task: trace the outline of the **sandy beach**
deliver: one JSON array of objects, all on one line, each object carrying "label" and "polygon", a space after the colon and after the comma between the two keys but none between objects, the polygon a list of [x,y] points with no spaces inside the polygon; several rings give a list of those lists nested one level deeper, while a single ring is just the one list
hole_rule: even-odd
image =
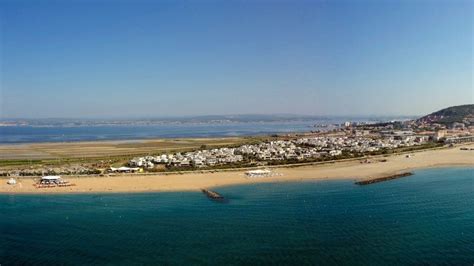
[{"label": "sandy beach", "polygon": [[[371,163],[362,163],[358,160],[347,162],[339,162],[308,166],[271,168],[276,175],[271,177],[253,178],[247,178],[243,170],[208,173],[196,173],[157,175],[126,175],[103,177],[78,177],[66,176],[65,179],[77,185],[70,187],[60,187],[39,189],[33,186],[37,180],[30,178],[19,178],[17,186],[7,185],[4,178],[0,187],[0,193],[46,193],[83,193],[124,192],[185,191],[193,191],[205,188],[234,185],[242,185],[263,182],[273,182],[338,179],[350,179],[357,180],[378,177],[423,168],[457,166],[474,166],[474,150],[460,150],[460,147],[474,148],[474,144],[470,144],[444,149],[423,151],[414,153],[408,158],[406,154],[394,155],[387,157],[378,157],[370,159]],[[380,159],[386,159],[386,162],[381,162]]]}]

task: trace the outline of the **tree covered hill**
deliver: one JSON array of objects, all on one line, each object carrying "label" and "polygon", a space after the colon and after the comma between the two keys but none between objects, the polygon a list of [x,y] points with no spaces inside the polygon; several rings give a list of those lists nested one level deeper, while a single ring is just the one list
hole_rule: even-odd
[{"label": "tree covered hill", "polygon": [[425,122],[445,124],[450,124],[456,122],[470,124],[474,124],[474,104],[465,104],[467,105],[462,105],[449,107],[430,114],[420,118],[416,121],[421,122]]}]

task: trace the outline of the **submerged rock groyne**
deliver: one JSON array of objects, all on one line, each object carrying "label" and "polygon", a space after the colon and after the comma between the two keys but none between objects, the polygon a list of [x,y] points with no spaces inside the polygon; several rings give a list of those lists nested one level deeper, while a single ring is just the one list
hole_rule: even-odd
[{"label": "submerged rock groyne", "polygon": [[367,185],[391,180],[403,177],[405,177],[413,175],[413,173],[411,172],[405,172],[403,173],[390,175],[376,178],[358,181],[354,183],[356,184],[359,185]]},{"label": "submerged rock groyne", "polygon": [[205,189],[200,190],[210,199],[218,201],[223,201],[226,199],[223,196],[216,192],[211,190]]}]

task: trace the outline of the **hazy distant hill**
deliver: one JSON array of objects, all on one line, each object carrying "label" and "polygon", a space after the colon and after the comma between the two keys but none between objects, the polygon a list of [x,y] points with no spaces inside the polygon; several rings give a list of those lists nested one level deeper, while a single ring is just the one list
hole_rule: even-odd
[{"label": "hazy distant hill", "polygon": [[443,124],[450,124],[454,122],[466,123],[470,124],[474,124],[474,104],[468,104],[466,105],[462,105],[449,107],[430,114],[420,118],[416,121],[425,122],[431,122]]},{"label": "hazy distant hill", "polygon": [[48,127],[68,127],[91,126],[114,126],[118,125],[139,126],[153,125],[172,124],[194,124],[198,123],[215,124],[238,123],[258,123],[263,122],[271,123],[273,122],[278,123],[293,122],[313,124],[325,124],[342,123],[346,121],[355,121],[359,122],[363,121],[374,122],[414,119],[416,118],[412,116],[328,116],[306,115],[284,114],[238,114],[234,115],[217,115],[195,116],[169,117],[118,118],[90,119],[56,118],[23,119],[17,118],[4,119],[0,118],[0,126],[25,126]]}]

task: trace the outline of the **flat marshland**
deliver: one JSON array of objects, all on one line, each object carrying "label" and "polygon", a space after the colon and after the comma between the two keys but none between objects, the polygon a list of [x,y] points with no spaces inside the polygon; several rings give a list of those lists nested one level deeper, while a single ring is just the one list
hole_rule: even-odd
[{"label": "flat marshland", "polygon": [[228,138],[194,138],[172,139],[136,140],[108,141],[70,142],[35,143],[27,144],[6,144],[0,145],[0,165],[9,165],[20,164],[42,160],[48,161],[89,158],[98,158],[121,157],[139,155],[154,154],[162,152],[181,151],[186,151],[200,148],[204,146],[208,148],[233,146],[248,143],[252,143],[260,140],[264,137],[230,137]]}]

